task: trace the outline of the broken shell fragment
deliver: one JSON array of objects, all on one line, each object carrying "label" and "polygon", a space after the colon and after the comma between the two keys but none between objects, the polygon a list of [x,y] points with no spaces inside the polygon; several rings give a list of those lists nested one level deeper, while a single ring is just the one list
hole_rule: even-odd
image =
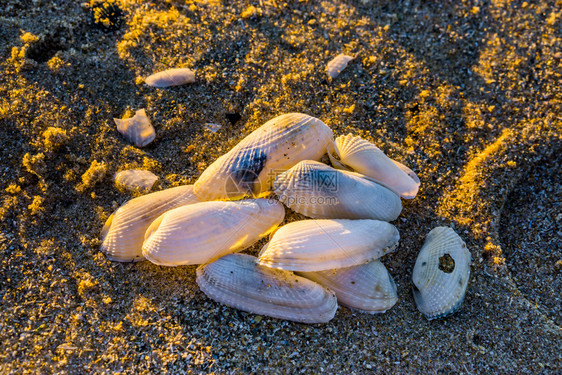
[{"label": "broken shell fragment", "polygon": [[115,183],[118,188],[134,192],[148,193],[152,188],[155,183],[158,179],[158,177],[150,171],[144,170],[130,169],[132,170],[124,170],[116,173],[115,178]]},{"label": "broken shell fragment", "polygon": [[113,118],[117,126],[117,130],[122,134],[127,141],[134,144],[139,147],[142,147],[147,145],[153,141],[155,137],[155,131],[144,109],[139,109],[132,118],[122,119]]},{"label": "broken shell fragment", "polygon": [[460,308],[466,293],[470,272],[471,255],[462,239],[457,235],[453,229],[446,227],[437,227],[430,231],[416,260],[412,277],[414,298],[418,308],[428,320],[441,318],[451,314]]},{"label": "broken shell fragment", "polygon": [[338,76],[347,66],[350,61],[354,59],[354,57],[347,55],[343,54],[339,54],[328,63],[326,69],[328,76],[333,79]]},{"label": "broken shell fragment", "polygon": [[185,68],[175,68],[162,71],[151,75],[145,79],[145,83],[150,86],[160,88],[164,88],[168,87],[181,85],[195,82],[195,73],[191,69]]},{"label": "broken shell fragment", "polygon": [[142,246],[146,230],[154,220],[163,213],[171,209],[200,201],[193,193],[193,185],[184,185],[148,194],[132,199],[117,209],[107,220],[101,232],[101,250],[111,260],[123,262],[139,261],[144,260],[142,253]]},{"label": "broken shell fragment", "polygon": [[380,149],[371,143],[359,137],[348,134],[349,135],[337,137],[335,141],[328,146],[328,154],[332,163],[335,168],[348,170],[357,172],[372,178],[383,183],[396,191],[402,198],[409,199],[413,199],[416,195],[419,189],[420,181],[415,173],[410,169],[404,165],[387,157]]},{"label": "broken shell fragment", "polygon": [[378,260],[374,260],[368,263],[350,267],[325,271],[309,272],[298,272],[297,274],[318,283],[323,286],[335,292],[339,303],[348,307],[370,313],[383,313],[395,305],[398,299],[397,294],[397,289],[394,281],[382,263]]},{"label": "broken shell fragment", "polygon": [[259,254],[258,263],[273,268],[296,271],[320,271],[348,267],[365,263],[378,258],[394,250],[398,243],[399,237],[398,230],[392,225],[384,221],[372,220],[304,220],[290,223],[278,229],[273,235],[269,243],[264,246]]},{"label": "broken shell fragment", "polygon": [[334,293],[324,288],[320,285],[303,277],[296,276],[292,272],[272,269],[256,264],[256,258],[252,256],[243,254],[229,254],[209,264],[197,268],[197,282],[202,291],[210,298],[218,302],[247,312],[304,323],[325,323],[333,318],[337,309],[337,301]]},{"label": "broken shell fragment", "polygon": [[204,264],[227,254],[243,250],[271,232],[283,221],[285,212],[282,204],[274,200],[256,199],[256,200],[204,202],[177,208],[164,213],[154,221],[146,231],[143,247],[143,254],[147,259],[156,264],[168,266]]}]

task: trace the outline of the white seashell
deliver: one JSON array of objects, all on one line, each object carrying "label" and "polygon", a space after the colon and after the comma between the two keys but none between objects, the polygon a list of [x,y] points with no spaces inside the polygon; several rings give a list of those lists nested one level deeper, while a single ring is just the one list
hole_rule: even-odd
[{"label": "white seashell", "polygon": [[205,123],[204,125],[205,129],[213,133],[216,133],[222,126],[223,125],[211,123]]},{"label": "white seashell", "polygon": [[430,320],[444,317],[453,313],[460,308],[465,296],[470,273],[471,255],[462,239],[457,235],[453,229],[446,227],[437,227],[430,231],[416,260],[412,278],[414,299],[419,310]]},{"label": "white seashell", "polygon": [[142,147],[147,145],[153,141],[155,137],[155,131],[144,109],[139,109],[132,118],[122,119],[113,118],[117,126],[117,130],[122,134],[127,141],[134,144],[139,147]]},{"label": "white seashell", "polygon": [[272,269],[256,264],[256,258],[252,256],[243,254],[229,254],[209,264],[197,268],[197,282],[202,291],[210,298],[216,301],[247,312],[304,323],[325,323],[333,318],[337,309],[337,301],[333,292],[327,290],[317,283],[295,275],[291,272]]},{"label": "white seashell", "polygon": [[152,222],[164,212],[177,207],[201,201],[193,193],[193,185],[185,185],[148,194],[132,199],[117,209],[107,220],[102,230],[101,237],[102,242],[101,249],[110,260],[126,262],[145,260],[142,254],[142,248],[145,232]]},{"label": "white seashell", "polygon": [[164,88],[172,86],[176,86],[195,82],[195,73],[191,69],[185,68],[175,68],[162,71],[151,75],[145,79],[145,83],[150,86],[160,88]]},{"label": "white seashell", "polygon": [[257,200],[204,202],[182,207],[166,212],[155,220],[146,231],[143,247],[143,254],[147,259],[156,264],[170,266],[200,264],[204,264],[227,254],[243,250],[271,232],[283,221],[285,212],[283,206],[278,201],[263,199]]},{"label": "white seashell", "polygon": [[332,270],[313,272],[298,272],[297,274],[316,282],[325,287],[335,292],[339,303],[353,309],[357,309],[364,312],[373,313],[383,313],[392,307],[398,301],[397,290],[395,283],[383,264],[378,260],[374,260],[368,263],[356,266]]},{"label": "white seashell", "polygon": [[134,192],[138,192],[147,193],[151,190],[153,186],[158,179],[158,177],[150,171],[144,170],[130,169],[132,170],[124,170],[119,172],[115,174],[115,183],[117,187]]},{"label": "white seashell", "polygon": [[370,220],[304,220],[290,223],[278,229],[273,235],[269,243],[264,246],[259,254],[258,263],[273,268],[296,271],[320,271],[348,267],[365,263],[378,258],[394,250],[397,245],[399,238],[398,230],[392,225],[384,221]]},{"label": "white seashell", "polygon": [[354,57],[347,55],[343,54],[339,54],[328,63],[326,68],[328,76],[333,79],[338,76],[347,66],[350,61],[354,59]]},{"label": "white seashell", "polygon": [[276,193],[280,201],[293,210],[311,218],[330,219],[372,219],[388,221],[393,221],[398,217],[402,209],[400,197],[396,193],[375,181],[355,173],[337,170],[320,162],[306,160],[299,163],[287,171],[278,176],[274,185]]},{"label": "white seashell", "polygon": [[409,199],[413,199],[416,195],[419,189],[420,181],[414,172],[404,165],[387,157],[381,150],[371,143],[359,137],[348,134],[349,135],[337,137],[335,141],[328,146],[328,154],[334,167],[341,169],[351,170],[365,175],[383,183],[397,192],[402,198]]},{"label": "white seashell", "polygon": [[327,145],[333,138],[332,130],[319,119],[301,113],[288,113],[270,120],[245,138],[226,154],[220,157],[204,171],[195,184],[194,190],[197,196],[204,200],[227,199],[238,199],[248,196],[260,197],[271,188],[276,176],[302,160],[318,160],[325,154]]}]

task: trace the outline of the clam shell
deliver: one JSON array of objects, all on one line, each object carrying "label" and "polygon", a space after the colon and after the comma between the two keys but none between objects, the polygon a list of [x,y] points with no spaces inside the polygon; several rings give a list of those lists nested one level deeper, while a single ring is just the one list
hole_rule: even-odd
[{"label": "clam shell", "polygon": [[347,55],[343,54],[339,54],[328,63],[326,69],[328,76],[333,79],[339,75],[347,66],[350,61],[354,59],[354,57]]},{"label": "clam shell", "polygon": [[328,154],[333,166],[339,169],[345,169],[355,171],[381,182],[393,189],[403,198],[408,199],[413,199],[416,195],[419,189],[420,181],[415,173],[410,169],[404,165],[387,157],[381,150],[371,143],[359,137],[348,134],[349,135],[337,137],[335,141],[328,146]]},{"label": "clam shell", "polygon": [[319,162],[306,160],[299,163],[287,171],[278,176],[274,184],[275,192],[281,202],[293,210],[311,218],[328,219],[372,219],[388,221],[393,221],[398,217],[402,209],[400,197],[391,190],[373,180],[365,178],[358,174],[338,170]]},{"label": "clam shell", "polygon": [[296,271],[319,271],[354,266],[376,259],[394,250],[397,245],[399,238],[398,230],[392,225],[384,221],[372,220],[305,220],[290,223],[278,229],[273,235],[269,243],[264,246],[259,255],[258,262],[262,265],[280,269]]},{"label": "clam shell", "polygon": [[185,68],[175,68],[162,71],[151,75],[145,79],[145,83],[150,86],[160,88],[164,88],[168,87],[181,85],[195,82],[195,73],[191,69]]},{"label": "clam shell", "polygon": [[155,137],[155,131],[144,109],[139,109],[133,117],[125,119],[118,119],[114,118],[118,130],[128,142],[132,143],[139,147],[142,147],[147,145],[153,141]]},{"label": "clam shell", "polygon": [[379,260],[375,260],[368,263],[356,266],[332,270],[313,272],[298,272],[299,275],[316,282],[325,287],[335,292],[339,303],[350,308],[370,313],[383,313],[392,307],[398,301],[397,290],[395,283],[383,264]]},{"label": "clam shell", "polygon": [[158,179],[158,177],[150,171],[144,170],[130,169],[132,170],[124,170],[119,172],[115,174],[115,183],[118,188],[124,189],[129,191],[136,192],[148,193],[152,188],[155,183]]},{"label": "clam shell", "polygon": [[229,254],[209,264],[197,268],[197,282],[202,291],[210,298],[216,301],[247,312],[304,323],[325,323],[333,318],[337,309],[337,301],[334,293],[311,281],[295,275],[291,272],[272,269],[256,264],[256,258],[245,254]]},{"label": "clam shell", "polygon": [[331,129],[318,119],[304,114],[296,113],[288,113],[270,120],[245,138],[226,154],[220,157],[204,171],[195,184],[195,194],[202,199],[206,200],[225,199],[238,199],[248,196],[258,197],[270,190],[277,175],[290,168],[301,160],[311,159],[318,160],[325,154],[327,145],[332,139],[333,135]]},{"label": "clam shell", "polygon": [[156,219],[146,231],[143,247],[143,254],[147,259],[156,264],[170,266],[183,265],[204,264],[227,254],[243,250],[271,232],[284,220],[284,207],[278,201],[263,199],[256,200],[203,202],[170,210]]},{"label": "clam shell", "polygon": [[101,250],[111,260],[125,262],[145,260],[142,254],[142,247],[145,232],[154,219],[170,209],[200,201],[193,193],[193,185],[185,185],[152,193],[132,199],[117,209],[107,220],[102,230],[101,237],[102,242]]},{"label": "clam shell", "polygon": [[444,317],[455,312],[462,304],[466,291],[470,273],[471,255],[462,239],[449,227],[437,227],[430,231],[416,261],[412,275],[414,299],[419,310],[430,320]]}]

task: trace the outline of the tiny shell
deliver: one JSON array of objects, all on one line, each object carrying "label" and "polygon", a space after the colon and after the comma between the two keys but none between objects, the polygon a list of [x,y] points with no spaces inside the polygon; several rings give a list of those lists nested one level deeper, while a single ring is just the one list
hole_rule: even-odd
[{"label": "tiny shell", "polygon": [[155,183],[158,179],[158,177],[150,171],[144,170],[130,169],[132,170],[124,170],[116,173],[115,178],[115,183],[118,188],[123,189],[134,192],[148,193],[152,188]]},{"label": "tiny shell", "polygon": [[139,147],[142,147],[147,145],[153,141],[155,137],[155,131],[144,109],[139,109],[132,118],[122,119],[113,118],[117,126],[117,130],[122,134],[127,141],[134,144]]},{"label": "tiny shell", "polygon": [[252,256],[243,254],[229,254],[209,264],[197,268],[197,282],[202,291],[210,298],[216,301],[247,312],[288,320],[305,323],[325,323],[333,318],[337,309],[337,301],[334,293],[324,288],[320,285],[303,277],[296,276],[292,272],[272,269],[256,264],[256,258]]},{"label": "tiny shell", "polygon": [[159,72],[151,75],[145,79],[146,84],[153,87],[162,88],[181,85],[195,82],[195,73],[191,69],[185,68],[175,68]]},{"label": "tiny shell", "polygon": [[444,317],[453,313],[460,308],[465,296],[470,274],[471,255],[462,239],[449,227],[437,227],[430,231],[422,248],[416,260],[412,277],[414,299],[419,310],[430,320]]},{"label": "tiny shell", "polygon": [[328,63],[326,69],[327,73],[332,79],[338,76],[347,66],[350,61],[354,59],[354,57],[347,55],[343,54],[339,54]]},{"label": "tiny shell", "polygon": [[213,133],[215,133],[219,130],[221,129],[222,125],[218,124],[210,123],[205,123],[204,125],[205,129]]}]

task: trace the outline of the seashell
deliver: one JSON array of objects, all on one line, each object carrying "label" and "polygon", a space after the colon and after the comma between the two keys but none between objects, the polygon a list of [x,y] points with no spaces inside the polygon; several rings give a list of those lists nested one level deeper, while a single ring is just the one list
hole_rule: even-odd
[{"label": "seashell", "polygon": [[354,57],[347,55],[343,54],[339,54],[328,63],[326,68],[328,76],[333,79],[338,76],[347,66],[350,61],[354,59]]},{"label": "seashell", "polygon": [[227,254],[243,250],[271,232],[283,221],[285,212],[283,206],[278,201],[263,199],[256,200],[203,202],[170,210],[156,219],[146,231],[143,247],[143,256],[155,264],[170,266],[200,264],[204,264]]},{"label": "seashell", "polygon": [[142,254],[142,247],[145,232],[152,222],[163,213],[171,209],[200,201],[193,193],[193,185],[184,185],[148,194],[132,199],[117,209],[107,220],[101,232],[101,250],[111,260],[125,262],[145,260]]},{"label": "seashell", "polygon": [[383,264],[378,260],[374,260],[368,263],[356,266],[332,270],[312,272],[300,272],[296,274],[316,282],[325,287],[335,292],[339,303],[353,309],[357,309],[364,312],[372,313],[383,313],[392,307],[398,301],[397,290],[395,283]]},{"label": "seashell", "polygon": [[273,269],[258,265],[255,257],[243,254],[229,254],[209,264],[197,268],[197,282],[202,291],[210,298],[216,301],[247,312],[304,323],[325,323],[333,318],[337,309],[337,301],[333,292],[327,290],[317,283],[295,275],[291,272]]},{"label": "seashell", "polygon": [[155,131],[144,109],[139,109],[132,118],[122,119],[113,118],[117,126],[117,130],[122,134],[127,141],[134,144],[139,147],[142,147],[147,145],[153,141],[155,137]]},{"label": "seashell", "polygon": [[144,170],[130,169],[132,170],[124,170],[119,172],[115,174],[115,182],[116,186],[120,189],[124,189],[129,191],[136,192],[148,193],[152,188],[155,183],[158,179],[158,177],[150,171]]},{"label": "seashell", "polygon": [[331,129],[320,120],[305,114],[295,113],[290,113],[273,118],[246,137],[226,154],[220,157],[204,171],[195,184],[194,191],[197,196],[204,200],[227,199],[240,199],[246,196],[262,197],[272,186],[276,176],[302,160],[310,159],[318,160],[325,154],[327,145],[332,139],[333,135]]},{"label": "seashell", "polygon": [[280,269],[296,271],[319,271],[354,266],[376,259],[394,250],[397,245],[399,238],[398,230],[392,225],[384,221],[366,220],[305,220],[290,223],[278,229],[273,235],[269,243],[264,246],[259,254],[258,263],[262,265]]},{"label": "seashell", "polygon": [[465,296],[470,273],[471,255],[462,239],[457,235],[453,229],[446,227],[437,227],[430,231],[416,260],[412,275],[414,299],[419,310],[430,320],[444,317],[453,313],[460,308]]},{"label": "seashell", "polygon": [[337,137],[335,141],[328,146],[328,154],[332,163],[335,168],[349,170],[357,172],[372,178],[385,184],[396,191],[402,198],[409,199],[413,199],[416,195],[419,189],[420,181],[414,172],[404,165],[387,157],[381,150],[371,143],[359,137],[348,134],[349,135]]},{"label": "seashell", "polygon": [[205,129],[213,133],[216,133],[222,126],[223,125],[211,123],[205,123],[204,126]]},{"label": "seashell", "polygon": [[320,162],[306,160],[299,163],[287,171],[278,176],[274,184],[275,191],[280,201],[293,210],[309,217],[324,219],[372,219],[388,221],[393,221],[398,217],[402,209],[400,197],[396,193],[375,181],[355,173],[337,170]]},{"label": "seashell", "polygon": [[164,88],[168,87],[181,85],[195,82],[195,73],[191,69],[185,68],[175,68],[162,71],[151,75],[145,79],[145,83],[150,86],[160,88]]}]

